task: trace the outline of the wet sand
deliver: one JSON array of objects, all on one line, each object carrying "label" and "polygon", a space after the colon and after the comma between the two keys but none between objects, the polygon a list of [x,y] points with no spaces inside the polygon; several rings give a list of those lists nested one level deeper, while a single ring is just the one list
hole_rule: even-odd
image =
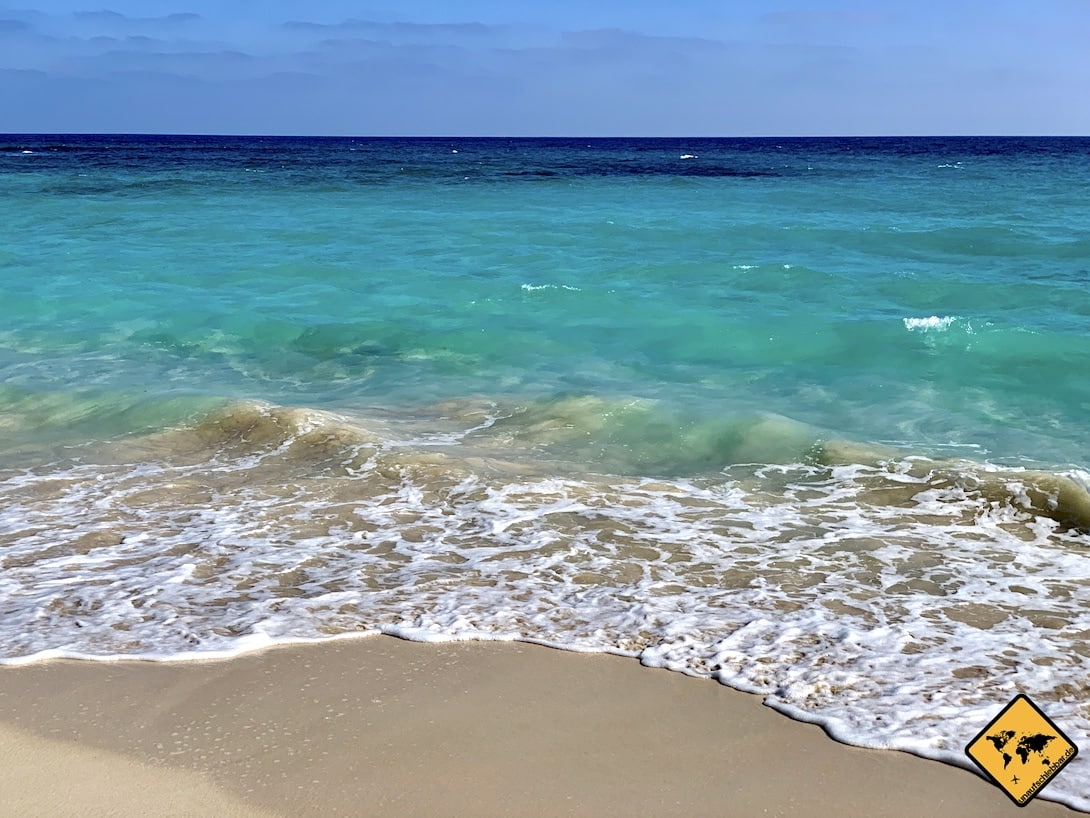
[{"label": "wet sand", "polygon": [[714,682],[641,667],[635,660],[506,643],[421,644],[381,637],[284,647],[222,661],[179,663],[57,661],[0,669],[0,816],[303,816],[600,816],[621,815],[818,816],[1054,816],[1079,814],[1039,798],[1020,810],[992,785],[970,772],[899,753],[855,749],[833,742],[817,727],[792,721],[763,706],[759,697],[730,690]]}]

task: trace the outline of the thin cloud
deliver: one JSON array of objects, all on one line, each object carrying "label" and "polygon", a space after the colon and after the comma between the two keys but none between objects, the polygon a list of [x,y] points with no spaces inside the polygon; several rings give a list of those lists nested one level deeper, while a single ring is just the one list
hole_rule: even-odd
[{"label": "thin cloud", "polygon": [[81,11],[73,12],[72,17],[80,22],[113,25],[158,25],[165,24],[176,25],[194,22],[202,19],[201,15],[193,12],[179,12],[161,16],[148,17],[130,16],[111,10],[102,10],[98,11]]},{"label": "thin cloud", "polygon": [[305,32],[358,31],[391,32],[401,34],[465,34],[484,35],[502,31],[506,26],[487,25],[483,23],[383,23],[373,20],[361,20],[351,17],[338,23],[315,23],[299,20],[290,20],[282,27]]},{"label": "thin cloud", "polygon": [[320,23],[305,21],[288,21],[282,24],[283,28],[294,31],[329,33],[338,31],[351,32],[368,32],[397,37],[469,37],[482,38],[505,31],[507,27],[486,24],[478,22],[437,23],[385,22],[351,18],[337,23]]},{"label": "thin cloud", "polygon": [[561,34],[561,45],[581,49],[623,50],[636,54],[647,49],[659,51],[683,49],[689,51],[719,51],[726,47],[726,43],[706,38],[652,35],[639,33],[617,28],[604,29],[567,31]]},{"label": "thin cloud", "polygon": [[118,12],[106,10],[98,11],[79,11],[73,12],[72,16],[77,20],[85,22],[124,22],[129,19]]},{"label": "thin cloud", "polygon": [[0,19],[0,34],[7,34],[27,32],[31,30],[30,24],[25,21],[16,19]]},{"label": "thin cloud", "polygon": [[884,26],[896,21],[894,15],[880,11],[866,10],[788,10],[767,13],[758,18],[760,22],[771,25],[796,28],[803,27],[843,27],[860,28]]}]

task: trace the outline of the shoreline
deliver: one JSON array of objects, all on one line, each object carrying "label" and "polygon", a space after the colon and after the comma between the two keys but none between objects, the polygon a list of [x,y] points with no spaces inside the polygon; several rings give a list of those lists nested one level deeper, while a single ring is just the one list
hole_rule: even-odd
[{"label": "shoreline", "polygon": [[0,668],[0,805],[0,815],[368,815],[797,815],[1061,816],[1081,814],[1040,798],[1019,809],[1000,790],[972,772],[895,751],[864,750],[837,743],[816,726],[792,720],[762,705],[761,698],[703,679],[646,667],[623,657],[568,652],[524,643],[418,643],[379,636],[272,648],[232,658],[181,663],[53,661]]}]

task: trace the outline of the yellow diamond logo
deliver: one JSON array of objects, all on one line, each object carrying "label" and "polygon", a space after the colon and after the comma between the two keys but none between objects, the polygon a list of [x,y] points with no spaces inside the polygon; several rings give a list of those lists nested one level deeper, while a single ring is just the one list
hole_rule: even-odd
[{"label": "yellow diamond logo", "polygon": [[1024,806],[1077,755],[1078,749],[1040,709],[1025,695],[1018,695],[967,745],[966,752],[970,759],[1019,806]]}]

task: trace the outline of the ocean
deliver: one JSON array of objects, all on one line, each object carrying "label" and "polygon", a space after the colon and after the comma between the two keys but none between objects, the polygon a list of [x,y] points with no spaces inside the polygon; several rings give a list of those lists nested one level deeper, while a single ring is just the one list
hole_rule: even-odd
[{"label": "ocean", "polygon": [[769,705],[855,746],[897,749],[967,767],[963,748],[1016,693],[1027,693],[1084,752],[1041,795],[1090,812],[1090,250],[1090,138],[614,139],[399,139],[4,135],[0,143],[0,661],[11,664],[51,658],[188,660],[230,655],[277,643],[386,633],[417,640],[519,640],[578,651],[614,653],[764,695]]}]

